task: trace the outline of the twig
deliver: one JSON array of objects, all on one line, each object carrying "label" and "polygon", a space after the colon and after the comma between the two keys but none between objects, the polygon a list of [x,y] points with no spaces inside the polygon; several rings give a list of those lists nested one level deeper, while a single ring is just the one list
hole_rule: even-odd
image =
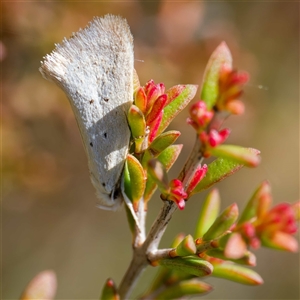
[{"label": "twig", "polygon": [[159,243],[165,231],[167,225],[171,218],[173,213],[177,208],[176,203],[169,201],[165,201],[163,206],[157,218],[154,222],[146,239],[144,243],[140,246],[133,249],[133,256],[130,264],[120,284],[118,291],[119,295],[121,299],[127,299],[141,274],[150,262],[147,254],[154,253],[157,249]]},{"label": "twig", "polygon": [[147,254],[148,259],[151,263],[155,262],[163,258],[170,258],[170,251],[171,251],[175,248],[168,248],[164,249],[159,249],[153,252],[148,252],[148,256]]},{"label": "twig", "polygon": [[134,249],[133,254],[133,256],[130,264],[122,280],[118,289],[118,293],[120,297],[120,299],[128,299],[131,292],[140,276],[147,266],[148,265],[148,261],[145,253],[141,247]]},{"label": "twig", "polygon": [[147,252],[153,252],[157,250],[158,246],[163,235],[166,229],[167,225],[171,219],[173,214],[177,208],[175,202],[169,201],[164,201],[164,204],[158,216],[154,222],[152,226],[144,244],[143,247]]}]

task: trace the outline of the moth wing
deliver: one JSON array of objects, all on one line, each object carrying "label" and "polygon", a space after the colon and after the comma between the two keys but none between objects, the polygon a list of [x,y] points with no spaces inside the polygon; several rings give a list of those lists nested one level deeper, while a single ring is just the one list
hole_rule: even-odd
[{"label": "moth wing", "polygon": [[102,18],[94,18],[87,27],[74,34],[71,38],[63,40],[50,55],[47,55],[40,69],[44,77],[57,83],[67,94],[78,124],[87,156],[92,183],[96,189],[102,208],[113,209],[121,203],[121,196],[118,192],[120,179],[128,150],[130,138],[130,132],[127,122],[126,114],[132,102],[133,92],[133,78],[134,66],[133,39],[126,20],[116,16],[107,15]]}]

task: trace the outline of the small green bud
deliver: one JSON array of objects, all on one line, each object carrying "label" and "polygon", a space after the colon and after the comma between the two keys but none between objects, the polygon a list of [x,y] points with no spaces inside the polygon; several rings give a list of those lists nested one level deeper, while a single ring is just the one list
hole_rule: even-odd
[{"label": "small green bud", "polygon": [[187,235],[179,244],[177,247],[170,252],[170,256],[173,257],[182,256],[186,256],[191,255],[196,253],[196,246],[193,238],[191,235]]},{"label": "small green bud", "polygon": [[174,271],[178,271],[193,275],[200,277],[202,276],[206,276],[211,274],[213,270],[213,266],[208,262],[204,260],[197,257],[189,256],[185,257],[167,258],[164,258],[158,261],[158,264],[162,266],[168,267]]},{"label": "small green bud", "polygon": [[187,280],[181,281],[168,287],[161,292],[157,294],[156,295],[156,299],[164,299],[166,300],[171,299],[169,300],[177,299],[191,295],[198,295],[209,292],[212,290],[212,286],[206,283],[201,281],[198,279],[191,279]]},{"label": "small green bud", "polygon": [[203,241],[207,241],[216,239],[223,235],[226,231],[230,229],[230,228],[238,218],[238,207],[236,203],[234,203],[224,210],[222,214],[218,217],[212,225],[204,235],[203,237]]},{"label": "small green bud", "polygon": [[120,298],[117,292],[114,281],[113,280],[109,278],[106,282],[103,288],[101,298],[100,296],[100,300],[119,300]]}]

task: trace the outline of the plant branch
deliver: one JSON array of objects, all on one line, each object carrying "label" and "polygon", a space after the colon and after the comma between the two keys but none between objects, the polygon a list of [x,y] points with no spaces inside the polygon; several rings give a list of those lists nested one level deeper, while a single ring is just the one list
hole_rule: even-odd
[{"label": "plant branch", "polygon": [[154,222],[146,239],[144,245],[143,243],[143,247],[147,252],[147,253],[156,251],[160,242],[161,239],[172,216],[177,207],[174,201],[164,201],[164,204],[158,216]]},{"label": "plant branch", "polygon": [[148,265],[148,261],[144,251],[141,247],[134,249],[133,254],[133,256],[130,264],[125,274],[124,275],[122,280],[118,289],[118,293],[120,297],[120,299],[128,299],[131,292],[140,276],[147,266]]},{"label": "plant branch", "polygon": [[145,230],[146,232],[145,226],[146,216],[146,212],[144,209],[144,200],[142,197],[139,202],[138,209],[138,210],[136,213],[138,224],[135,225],[135,228],[133,240],[133,248],[137,248],[141,246],[144,243],[145,239]]},{"label": "plant branch", "polygon": [[159,249],[155,251],[151,252],[148,252],[147,256],[149,261],[152,263],[154,263],[159,260],[163,258],[170,258],[170,251],[171,251],[175,248],[167,248],[165,249]]},{"label": "plant branch", "polygon": [[121,299],[127,299],[141,274],[150,262],[148,255],[148,253],[151,258],[151,254],[156,253],[158,245],[174,212],[177,208],[176,204],[171,201],[164,201],[164,204],[159,214],[154,222],[144,243],[133,250],[133,256],[130,264],[120,284],[118,291],[119,295]]}]

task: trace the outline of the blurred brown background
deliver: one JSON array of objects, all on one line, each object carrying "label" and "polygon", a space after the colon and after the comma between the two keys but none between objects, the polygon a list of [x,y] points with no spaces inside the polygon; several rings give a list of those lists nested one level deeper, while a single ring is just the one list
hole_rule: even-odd
[{"label": "blurred brown background", "polygon": [[[2,240],[3,262],[2,299],[17,299],[28,281],[40,271],[46,269],[54,269],[58,277],[58,288],[57,299],[98,299],[106,277],[113,277],[119,284],[131,257],[131,238],[126,222],[124,210],[114,213],[95,208],[96,199],[88,174],[87,163],[77,126],[65,95],[53,84],[43,79],[38,70],[42,57],[53,49],[54,45],[88,23],[94,15],[101,16],[108,13],[121,15],[128,20],[134,37],[136,67],[142,84],[151,78],[158,82],[164,82],[168,88],[179,83],[201,84],[202,76],[206,62],[214,49],[224,39],[233,53],[235,67],[248,71],[252,78],[245,90],[246,115],[232,118],[225,125],[233,129],[229,142],[254,147],[262,151],[262,165],[255,169],[244,169],[218,186],[221,193],[223,208],[235,201],[242,207],[253,191],[262,180],[269,179],[272,186],[275,203],[286,201],[293,202],[299,199],[299,103],[299,3],[285,2],[208,1],[204,2],[193,1],[177,2],[168,1],[80,2],[40,2],[1,2],[2,26],[0,46],[2,65],[2,156],[3,165]],[[215,291],[205,296],[206,299],[299,299],[299,254],[282,253],[261,248],[257,253],[258,259],[257,270],[265,280],[264,286],[250,287],[212,278],[206,280],[215,286]],[[192,233],[205,193],[192,198],[183,212],[177,211],[170,224],[161,246],[168,246],[177,232]],[[190,151],[194,140],[193,129],[184,123],[188,113],[186,109],[170,126],[183,131],[179,143],[184,143],[184,149],[177,164],[170,173],[176,176]],[[150,205],[148,216],[148,228],[161,206],[159,198],[155,196]],[[145,289],[156,270],[149,268],[138,285],[135,295]]]}]

